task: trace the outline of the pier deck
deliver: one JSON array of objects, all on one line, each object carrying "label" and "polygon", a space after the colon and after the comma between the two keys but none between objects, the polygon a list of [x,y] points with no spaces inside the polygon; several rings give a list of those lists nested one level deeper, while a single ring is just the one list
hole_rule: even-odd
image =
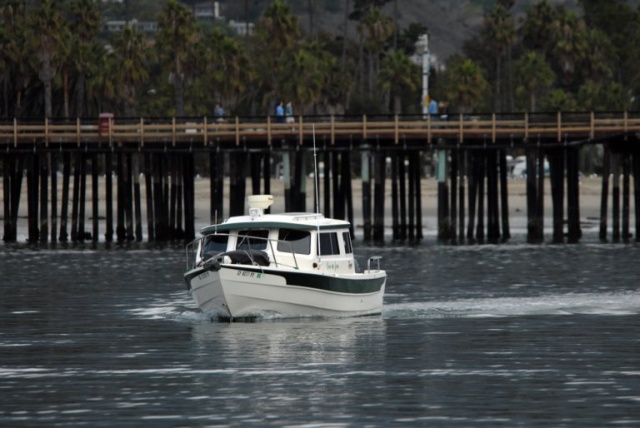
[{"label": "pier deck", "polygon": [[[206,117],[174,118],[101,118],[66,120],[0,120],[0,169],[2,173],[2,203],[5,241],[16,241],[22,192],[26,187],[28,241],[101,241],[141,240],[144,235],[149,241],[190,240],[195,236],[195,197],[201,204],[203,195],[196,195],[194,181],[199,175],[209,181],[208,197],[210,221],[244,213],[246,194],[271,193],[272,179],[281,180],[285,211],[319,211],[329,217],[344,218],[354,224],[354,211],[359,213],[365,240],[379,242],[387,239],[385,228],[391,225],[393,241],[420,241],[423,237],[423,214],[427,209],[422,198],[425,176],[437,180],[437,237],[443,242],[501,242],[510,239],[509,181],[512,166],[507,161],[508,156],[526,157],[526,229],[530,242],[543,242],[546,218],[550,210],[554,242],[578,242],[581,236],[580,175],[597,169],[601,177],[600,238],[627,241],[640,232],[640,112],[574,113],[456,115],[445,118],[425,116],[300,116],[292,123],[279,123],[268,117],[232,117],[219,122]],[[309,206],[308,195],[316,193],[305,180],[314,172],[314,163],[319,167],[319,207]],[[91,227],[85,227],[86,218],[91,217]]]}]

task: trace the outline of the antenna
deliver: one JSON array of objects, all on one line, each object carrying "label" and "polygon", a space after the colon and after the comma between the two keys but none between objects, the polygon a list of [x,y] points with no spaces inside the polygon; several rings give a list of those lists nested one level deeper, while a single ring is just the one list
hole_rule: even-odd
[{"label": "antenna", "polygon": [[315,191],[316,213],[320,213],[319,200],[319,182],[318,175],[317,156],[316,149],[315,126],[315,122],[312,126],[313,147],[314,159],[314,171]]},{"label": "antenna", "polygon": [[[312,126],[313,147],[314,159],[314,170],[315,192],[316,208],[316,212],[318,215],[320,211],[319,202],[319,181],[318,177],[317,156],[316,148],[315,127],[315,122]],[[319,219],[317,215],[317,224],[316,243],[317,247],[316,251],[317,255],[318,265],[320,264],[320,228]]]}]

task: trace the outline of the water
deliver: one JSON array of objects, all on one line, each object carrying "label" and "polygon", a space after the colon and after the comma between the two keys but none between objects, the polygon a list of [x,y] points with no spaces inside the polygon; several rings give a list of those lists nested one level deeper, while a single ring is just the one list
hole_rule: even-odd
[{"label": "water", "polygon": [[383,316],[346,319],[260,319],[254,323],[218,323],[196,311],[182,283],[183,252],[180,248],[74,249],[37,250],[21,246],[0,248],[0,426],[294,426],[299,427],[476,426],[608,426],[625,427],[640,426],[640,264],[640,245],[527,246],[523,245],[449,247],[425,244],[417,247],[355,247],[362,259],[380,253],[389,276]]}]

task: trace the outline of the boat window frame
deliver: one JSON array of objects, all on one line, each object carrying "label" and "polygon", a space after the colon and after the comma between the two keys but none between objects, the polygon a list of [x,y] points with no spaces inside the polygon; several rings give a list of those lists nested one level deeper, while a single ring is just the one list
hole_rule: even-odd
[{"label": "boat window frame", "polygon": [[[312,232],[305,230],[301,230],[290,228],[280,228],[278,230],[276,250],[281,253],[305,255],[306,256],[311,255],[312,245]],[[295,235],[306,236],[302,239],[292,240],[288,240],[286,236],[282,236],[283,232],[291,233]],[[298,245],[304,246],[305,252],[298,251]]]},{"label": "boat window frame", "polygon": [[[339,255],[343,254],[341,250],[343,246],[341,244],[337,230],[330,231],[323,231],[319,232],[318,241],[318,247],[317,252],[319,257],[327,257]],[[328,243],[322,239],[328,237],[329,237],[330,252],[323,252],[323,246]]]},{"label": "boat window frame", "polygon": [[[268,241],[270,233],[270,229],[244,229],[235,231],[235,242],[233,246],[235,250],[260,250],[265,251],[268,247]],[[241,248],[240,245],[244,245]]]},{"label": "boat window frame", "polygon": [[342,234],[343,245],[344,253],[345,255],[352,254],[353,254],[353,244],[351,238],[351,233],[348,231],[343,231]]},{"label": "boat window frame", "polygon": [[[202,237],[202,257],[204,261],[216,254],[227,251],[229,243],[230,236],[227,234],[210,234]],[[219,247],[217,246],[214,248],[215,254],[210,254],[207,258],[207,248],[210,242],[215,241],[221,238],[225,239],[224,240],[224,247],[217,248]],[[222,244],[222,242],[216,242],[216,244]]]}]

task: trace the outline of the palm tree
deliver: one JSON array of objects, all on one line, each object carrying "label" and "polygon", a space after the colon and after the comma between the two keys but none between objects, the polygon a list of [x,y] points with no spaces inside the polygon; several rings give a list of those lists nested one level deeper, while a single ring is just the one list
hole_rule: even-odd
[{"label": "palm tree", "polygon": [[601,32],[610,42],[609,56],[616,60],[610,62],[610,66],[615,75],[615,79],[628,87],[636,78],[637,71],[640,67],[640,11],[635,4],[619,0],[611,1],[581,0],[579,1],[584,11],[584,18],[589,29]]},{"label": "palm tree", "polygon": [[118,81],[121,70],[119,61],[123,56],[118,51],[114,51],[113,45],[119,37],[113,37],[112,44],[109,48],[97,41],[92,44],[89,55],[92,59],[93,68],[91,73],[87,78],[85,86],[85,109],[87,113],[96,115],[105,111],[117,111],[119,97],[122,95]]},{"label": "palm tree", "polygon": [[38,75],[44,86],[44,97],[45,117],[49,118],[53,116],[52,105],[52,83],[60,63],[63,40],[67,39],[68,28],[65,24],[62,15],[58,6],[54,6],[52,0],[42,0],[40,6],[34,13],[29,16],[28,26],[29,30],[29,35],[27,41],[33,49],[35,53],[36,67],[38,70]]},{"label": "palm tree", "polygon": [[311,105],[317,103],[320,99],[324,88],[329,79],[331,60],[332,55],[324,49],[319,42],[306,43],[302,45],[290,55],[285,58],[285,66],[279,84],[281,90],[284,97],[291,100],[300,107],[303,112],[310,109]]},{"label": "palm tree", "polygon": [[626,111],[630,108],[632,100],[631,94],[630,94],[628,89],[618,82],[611,81],[603,86],[600,97],[598,99],[598,105],[602,110],[611,111],[615,110],[620,111]]},{"label": "palm tree", "polygon": [[342,38],[343,36],[342,44],[343,42],[342,51],[342,62],[344,63],[346,59],[347,48],[348,30],[349,26],[350,4],[350,0],[345,0],[345,10],[343,26],[344,25]]},{"label": "palm tree", "polygon": [[527,101],[529,111],[535,112],[537,99],[543,91],[548,90],[555,80],[555,75],[553,71],[542,55],[535,51],[530,51],[521,57],[516,64],[516,75],[518,79],[516,92],[524,97]]},{"label": "palm tree", "polygon": [[559,11],[550,4],[549,0],[541,0],[529,9],[521,23],[520,31],[523,43],[525,47],[539,51],[546,55],[550,51],[553,39],[551,29],[553,25],[557,20],[559,16]]},{"label": "palm tree", "polygon": [[576,75],[578,64],[586,58],[587,54],[587,30],[585,21],[572,12],[567,12],[559,16],[561,17],[553,23],[552,28],[554,40],[552,48],[552,54],[563,78],[563,83],[567,86],[571,85]]},{"label": "palm tree", "polygon": [[72,51],[73,64],[76,75],[75,94],[75,111],[78,118],[84,114],[84,102],[86,81],[86,77],[95,67],[96,58],[92,54],[95,50],[94,44],[96,37],[100,30],[102,18],[98,3],[94,0],[75,0],[71,6],[71,14],[72,18],[71,31],[74,36],[73,40]]},{"label": "palm tree", "polygon": [[278,85],[284,70],[284,58],[295,49],[302,35],[297,18],[292,12],[288,4],[283,0],[274,0],[272,4],[264,10],[256,26],[256,32],[253,56],[259,76],[257,84],[259,93],[263,97],[262,102],[263,106],[275,101],[274,98],[282,97],[281,91]]},{"label": "palm tree", "polygon": [[613,77],[613,64],[615,64],[614,54],[615,50],[611,41],[604,32],[598,29],[588,29],[586,36],[586,52],[583,65],[580,68],[585,79],[595,82],[602,83]]},{"label": "palm tree", "polygon": [[373,83],[378,72],[379,68],[379,57],[384,48],[386,43],[394,33],[394,29],[393,20],[388,16],[378,7],[372,7],[364,16],[360,22],[358,28],[359,32],[364,36],[365,40],[364,46],[368,54],[369,71],[368,74],[368,85],[369,93],[373,91]]},{"label": "palm tree", "polygon": [[502,59],[507,51],[514,42],[516,34],[515,23],[508,9],[502,5],[498,4],[489,15],[484,18],[483,36],[495,57],[496,61],[496,69],[495,104],[495,111],[501,110],[503,106],[502,93],[502,82],[501,77]]},{"label": "palm tree", "polygon": [[384,90],[390,91],[394,98],[394,114],[402,114],[402,99],[401,95],[404,90],[415,91],[420,88],[420,71],[416,64],[414,64],[404,52],[400,50],[396,50],[389,53],[383,60],[379,76],[380,87]]},{"label": "palm tree", "polygon": [[[206,95],[213,102],[220,102],[229,110],[233,110],[246,90],[253,77],[253,71],[244,45],[240,43],[238,39],[225,35],[220,29],[214,29],[200,45],[202,62],[202,80],[207,88]],[[207,110],[211,111],[212,105]]]},{"label": "palm tree", "polygon": [[199,38],[197,22],[191,10],[176,0],[169,0],[167,6],[161,14],[158,20],[157,46],[161,61],[173,81],[176,107],[176,115],[185,116],[185,83],[193,68],[196,59],[194,55]]},{"label": "palm tree", "polygon": [[489,85],[485,76],[485,71],[472,60],[463,58],[455,58],[450,61],[449,67],[445,73],[444,92],[451,105],[457,108],[458,112],[463,113],[468,113],[482,104],[483,100],[486,96]]},{"label": "palm tree", "polygon": [[[4,116],[11,116],[20,117],[22,113],[23,88],[31,73],[28,59],[29,51],[26,43],[27,21],[23,3],[19,1],[10,1],[0,7],[0,52],[0,81],[2,85]],[[15,103],[10,103],[10,99],[15,99]]]},{"label": "palm tree", "polygon": [[543,110],[550,111],[575,111],[577,108],[577,103],[573,95],[562,89],[554,89],[547,94],[542,100],[541,104]]},{"label": "palm tree", "polygon": [[120,98],[124,101],[125,108],[124,111],[126,116],[133,116],[135,113],[137,88],[149,79],[147,62],[150,60],[150,53],[149,44],[143,34],[135,27],[128,25],[123,31],[113,39],[113,54],[110,58],[110,67],[113,72],[116,94],[120,94]]},{"label": "palm tree", "polygon": [[62,87],[63,99],[63,117],[68,118],[70,114],[69,103],[69,83],[72,65],[72,46],[75,42],[70,27],[69,31],[64,33],[61,38],[58,52],[60,65],[60,73],[57,73],[57,79],[61,79],[61,85],[57,80],[55,83]]}]

